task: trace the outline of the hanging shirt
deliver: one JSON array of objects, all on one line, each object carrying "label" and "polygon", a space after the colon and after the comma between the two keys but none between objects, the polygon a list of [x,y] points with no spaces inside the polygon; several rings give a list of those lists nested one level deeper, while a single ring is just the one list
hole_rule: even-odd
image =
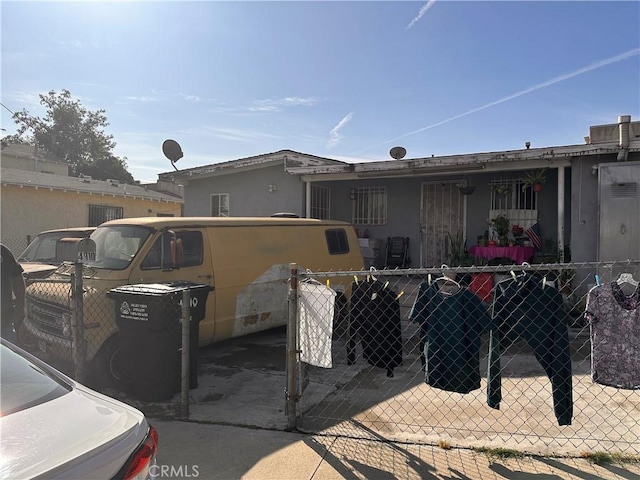
[{"label": "hanging shirt", "polygon": [[590,325],[591,343],[591,372],[593,381],[605,385],[628,389],[640,389],[640,285],[628,297],[617,283],[613,283],[593,287],[588,293],[585,314]]},{"label": "hanging shirt", "polygon": [[467,393],[480,388],[480,365],[479,354],[482,333],[488,331],[491,321],[487,311],[478,297],[465,288],[460,288],[457,293],[451,294],[442,292],[436,283],[430,284],[423,282],[409,316],[411,320],[419,322],[424,343],[425,383],[443,390],[461,393]]},{"label": "hanging shirt", "polygon": [[332,344],[333,324],[336,292],[325,285],[305,282],[300,282],[298,293],[299,340],[300,356],[300,361],[319,367],[332,368]]},{"label": "hanging shirt", "polygon": [[361,341],[364,359],[371,365],[381,368],[385,368],[389,377],[393,376],[393,369],[402,363],[402,344],[400,307],[398,296],[395,291],[376,280],[359,281],[352,285],[351,308],[350,312],[353,330],[359,337]]},{"label": "hanging shirt", "polygon": [[573,412],[572,389],[572,370],[568,335],[567,318],[562,295],[557,289],[542,285],[542,276],[524,274],[516,279],[510,278],[499,282],[495,288],[492,309],[494,326],[490,335],[488,385],[488,405],[498,410],[502,399],[500,354],[519,339],[524,339],[532,349],[538,361],[544,369],[552,384],[552,394],[555,414],[559,425],[571,425]]}]

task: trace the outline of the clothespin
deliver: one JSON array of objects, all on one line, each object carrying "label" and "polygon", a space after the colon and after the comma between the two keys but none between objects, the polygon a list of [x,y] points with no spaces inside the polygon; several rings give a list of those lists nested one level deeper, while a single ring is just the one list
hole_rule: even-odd
[{"label": "clothespin", "polygon": [[383,289],[384,287],[386,289],[389,284],[389,281],[387,281],[384,285]]},{"label": "clothespin", "polygon": [[330,280],[328,279],[327,278],[326,283],[327,288],[330,288]]},{"label": "clothespin", "polygon": [[399,300],[401,296],[402,297],[404,293],[404,292],[405,291],[401,291],[396,297],[395,300]]},{"label": "clothespin", "polygon": [[428,285],[431,285],[432,280],[432,276],[430,272],[428,275]]},{"label": "clothespin", "polygon": [[545,277],[544,275],[542,282],[542,288],[544,289],[546,285],[547,281],[546,275]]},{"label": "clothespin", "polygon": [[[378,270],[373,266],[371,266],[370,269],[371,272],[375,272]],[[372,273],[371,278],[374,280],[372,281],[377,281],[377,279]]]},{"label": "clothespin", "polygon": [[515,281],[517,279],[516,276],[515,272],[512,270],[511,269],[510,273],[512,276]]},{"label": "clothespin", "polygon": [[598,274],[596,274],[595,277],[595,279],[597,286],[601,286],[600,278]]},{"label": "clothespin", "polygon": [[354,275],[354,281],[357,285],[358,283],[358,277]]}]

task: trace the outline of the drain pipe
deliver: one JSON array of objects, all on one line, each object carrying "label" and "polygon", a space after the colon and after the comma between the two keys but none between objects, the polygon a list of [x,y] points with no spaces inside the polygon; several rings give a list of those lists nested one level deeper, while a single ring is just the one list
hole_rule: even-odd
[{"label": "drain pipe", "polygon": [[630,140],[630,129],[631,115],[618,115],[619,139],[619,144],[620,150],[617,156],[617,161],[627,161],[628,157]]},{"label": "drain pipe", "polygon": [[558,199],[557,222],[557,247],[559,260],[560,264],[565,262],[565,253],[564,249],[565,243],[565,234],[564,230],[565,216],[565,167],[562,166],[557,168],[558,176]]}]

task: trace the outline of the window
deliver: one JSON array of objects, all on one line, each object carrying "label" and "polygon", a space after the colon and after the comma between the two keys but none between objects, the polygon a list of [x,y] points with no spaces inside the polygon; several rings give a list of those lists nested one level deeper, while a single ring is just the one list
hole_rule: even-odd
[{"label": "window", "polygon": [[123,218],[123,207],[119,207],[100,205],[89,205],[89,213],[88,226],[97,226],[105,222],[110,220],[119,219]]},{"label": "window", "polygon": [[383,225],[387,223],[387,194],[386,187],[360,187],[355,190],[355,198],[353,202],[352,221],[353,224],[367,225]]},{"label": "window", "polygon": [[320,219],[330,219],[330,189],[327,187],[312,185],[311,190],[310,214],[311,218]]},{"label": "window", "polygon": [[220,194],[211,194],[211,217],[229,217],[229,193],[222,193]]},{"label": "window", "polygon": [[537,222],[537,205],[538,195],[531,186],[522,189],[523,184],[520,179],[500,179],[491,181],[491,200],[489,218],[492,219],[500,215],[508,219],[512,227],[516,225],[525,229]]},{"label": "window", "polygon": [[493,180],[491,183],[491,209],[498,210],[537,210],[537,194],[531,186],[524,189],[522,188],[523,182],[518,179],[510,179]]},{"label": "window", "polygon": [[333,229],[325,231],[325,236],[329,252],[332,255],[341,254],[345,254],[349,252],[349,246],[346,231],[343,229]]},{"label": "window", "polygon": [[[178,267],[189,267],[203,264],[203,246],[202,233],[199,231],[178,231],[173,239],[171,234],[165,233],[157,239],[145,258],[141,264],[141,269],[146,270],[150,269],[171,268]],[[172,258],[172,241],[174,254]]]}]

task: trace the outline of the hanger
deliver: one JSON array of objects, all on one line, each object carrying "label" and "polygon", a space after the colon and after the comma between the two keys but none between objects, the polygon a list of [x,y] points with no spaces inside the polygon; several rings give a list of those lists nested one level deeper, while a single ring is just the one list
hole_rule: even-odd
[{"label": "hanger", "polygon": [[[454,279],[451,278],[447,276],[443,273],[442,275],[434,280],[434,284],[436,284],[440,281],[443,281],[446,285],[446,283],[450,283],[454,284],[457,288],[455,292],[446,292],[442,290],[440,291],[443,293],[450,295],[452,295],[458,292],[462,289],[461,285]],[[441,267],[442,270],[447,270],[449,267],[445,264],[444,263]]]},{"label": "hanger", "polygon": [[637,287],[639,283],[638,281],[634,279],[633,275],[630,273],[624,272],[626,273],[621,273],[616,281],[617,284],[620,285],[627,283],[635,287]]}]

